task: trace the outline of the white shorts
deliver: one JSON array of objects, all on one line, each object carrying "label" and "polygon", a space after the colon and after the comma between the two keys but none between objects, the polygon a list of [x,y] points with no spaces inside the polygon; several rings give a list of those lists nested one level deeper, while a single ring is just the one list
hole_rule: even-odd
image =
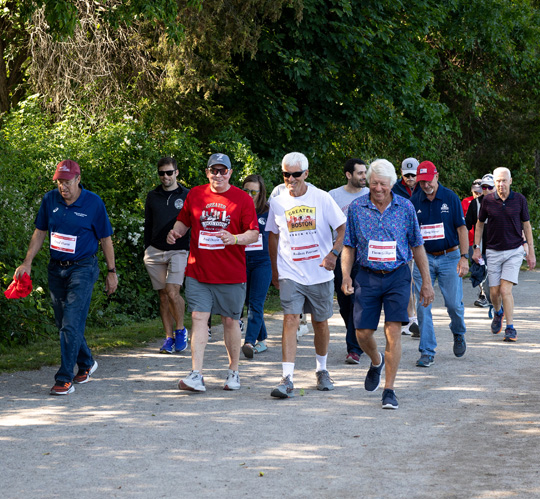
[{"label": "white shorts", "polygon": [[486,249],[486,254],[488,277],[489,286],[492,287],[499,286],[501,279],[513,283],[514,285],[518,284],[518,278],[520,269],[525,253],[523,246],[518,246],[520,247],[510,250],[497,251],[490,249]]}]

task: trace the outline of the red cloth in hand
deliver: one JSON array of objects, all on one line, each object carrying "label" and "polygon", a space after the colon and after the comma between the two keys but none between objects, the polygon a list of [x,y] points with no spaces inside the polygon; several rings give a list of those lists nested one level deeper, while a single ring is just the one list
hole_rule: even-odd
[{"label": "red cloth in hand", "polygon": [[7,289],[4,293],[7,299],[14,299],[23,298],[29,295],[33,288],[31,279],[29,275],[25,272],[22,277],[14,279]]}]

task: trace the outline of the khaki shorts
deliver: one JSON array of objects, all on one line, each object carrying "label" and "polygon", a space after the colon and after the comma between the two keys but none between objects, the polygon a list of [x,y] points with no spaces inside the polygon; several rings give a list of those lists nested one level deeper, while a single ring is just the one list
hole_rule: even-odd
[{"label": "khaki shorts", "polygon": [[150,245],[145,251],[144,262],[154,290],[160,290],[165,288],[167,284],[183,285],[184,277],[189,252],[186,250],[167,250],[169,251],[160,250]]},{"label": "khaki shorts", "polygon": [[523,246],[518,246],[520,247],[510,250],[498,251],[490,249],[486,249],[486,254],[488,277],[489,286],[494,287],[500,285],[501,278],[502,279],[517,285],[520,269],[525,253]]}]

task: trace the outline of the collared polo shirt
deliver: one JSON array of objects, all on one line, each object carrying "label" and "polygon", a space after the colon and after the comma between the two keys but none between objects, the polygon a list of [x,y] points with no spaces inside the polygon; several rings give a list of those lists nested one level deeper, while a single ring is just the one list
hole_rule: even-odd
[{"label": "collared polo shirt", "polygon": [[[392,271],[413,259],[410,247],[422,246],[423,242],[414,208],[410,201],[398,195],[392,194],[392,200],[383,213],[373,204],[369,194],[358,198],[350,204],[349,208],[344,245],[356,248],[356,260],[360,266],[378,270]],[[391,260],[383,257],[392,255],[392,243],[395,243],[395,259]],[[384,250],[377,252],[378,247]]]},{"label": "collared polo shirt", "polygon": [[465,220],[460,200],[458,196],[452,191],[439,184],[438,188],[433,201],[429,200],[423,190],[417,191],[411,199],[423,234],[425,248],[428,253],[443,251],[459,245],[459,236],[457,230],[460,227],[465,225]]},{"label": "collared polo shirt", "polygon": [[35,220],[35,225],[37,229],[49,232],[50,248],[50,255],[53,259],[65,261],[79,261],[97,254],[99,240],[112,235],[113,231],[103,202],[98,195],[81,187],[81,193],[78,199],[71,205],[67,205],[57,189],[47,192],[43,198],[41,205]]},{"label": "collared polo shirt", "polygon": [[489,222],[486,226],[486,236],[485,240],[486,248],[498,251],[510,250],[518,247],[524,243],[522,232],[523,228],[522,223],[530,220],[526,198],[521,194],[511,190],[507,199],[503,201],[496,192],[485,196],[480,208],[478,219],[483,223],[489,218]]}]

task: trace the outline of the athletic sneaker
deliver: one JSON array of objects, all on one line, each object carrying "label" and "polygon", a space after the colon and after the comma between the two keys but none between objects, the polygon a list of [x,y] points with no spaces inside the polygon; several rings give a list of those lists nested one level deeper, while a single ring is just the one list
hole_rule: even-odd
[{"label": "athletic sneaker", "polygon": [[434,362],[434,356],[433,356],[426,354],[422,354],[420,358],[416,363],[416,366],[421,367],[430,367]]},{"label": "athletic sneaker", "polygon": [[242,347],[242,351],[247,359],[252,359],[254,355],[254,349],[253,345],[249,344],[250,343],[245,343]]},{"label": "athletic sneaker", "polygon": [[382,353],[380,354],[381,360],[380,366],[375,366],[371,363],[365,379],[365,390],[372,392],[377,390],[380,384],[380,379],[382,370],[384,366],[384,354]]},{"label": "athletic sneaker", "polygon": [[240,331],[243,333],[245,329],[245,327],[244,323],[242,319],[239,319],[239,323]]},{"label": "athletic sneaker", "polygon": [[294,396],[294,387],[289,375],[287,375],[281,379],[280,384],[272,390],[271,395],[272,397],[281,398],[289,398]]},{"label": "athletic sneaker", "polygon": [[52,387],[50,391],[50,395],[54,395],[58,396],[62,395],[66,395],[75,391],[75,388],[71,382],[66,382],[56,381],[54,386]]},{"label": "athletic sneaker", "polygon": [[174,335],[175,333],[175,351],[177,352],[181,352],[187,349],[188,343],[188,332],[186,328],[185,327],[181,330],[175,330]]},{"label": "athletic sneaker", "polygon": [[198,372],[192,371],[186,378],[182,379],[178,382],[178,388],[181,390],[185,390],[199,392],[205,392],[206,389],[203,376]]},{"label": "athletic sneaker", "polygon": [[98,366],[97,360],[96,362],[95,360],[93,364],[90,368],[84,369],[79,369],[79,370],[76,376],[74,377],[73,382],[78,384],[82,384],[86,383],[90,381],[90,377],[96,370]]},{"label": "athletic sneaker", "polygon": [[507,327],[505,330],[504,340],[502,341],[511,342],[516,342],[517,340],[517,334],[516,330],[512,327]]},{"label": "athletic sneaker", "polygon": [[465,336],[462,334],[454,334],[454,340],[453,351],[455,356],[458,357],[462,357],[465,353],[466,349],[466,345]]},{"label": "athletic sneaker", "polygon": [[345,362],[345,363],[350,364],[359,364],[360,362],[360,355],[354,352],[349,352],[346,357]]},{"label": "athletic sneaker", "polygon": [[501,310],[498,312],[494,312],[493,317],[493,319],[491,325],[491,330],[493,334],[498,334],[501,332],[504,315],[504,311],[502,306],[501,305]]},{"label": "athletic sneaker", "polygon": [[208,339],[211,340],[212,336],[212,334],[211,327],[208,327]]},{"label": "athletic sneaker", "polygon": [[475,299],[474,306],[478,307],[485,308],[489,307],[490,303],[485,295],[480,295],[476,301]]},{"label": "athletic sneaker", "polygon": [[317,390],[322,391],[329,391],[334,390],[333,380],[331,379],[329,374],[327,370],[323,370],[321,371],[316,371],[317,383]]},{"label": "athletic sneaker", "polygon": [[404,335],[410,335],[412,334],[409,328],[411,324],[412,323],[408,323],[408,324],[401,327],[401,334]]},{"label": "athletic sneaker", "polygon": [[239,375],[238,371],[235,371],[229,370],[228,373],[224,386],[224,390],[228,390],[230,391],[235,390],[239,390],[241,386],[240,384]]},{"label": "athletic sneaker", "polygon": [[382,396],[382,408],[385,409],[398,409],[398,401],[394,390],[388,389],[384,389]]},{"label": "athletic sneaker", "polygon": [[409,325],[409,329],[412,338],[420,338],[420,331],[418,323],[413,321]]},{"label": "athletic sneaker", "polygon": [[166,337],[162,346],[160,349],[160,353],[164,353],[171,354],[174,352],[174,339],[171,337]]}]

